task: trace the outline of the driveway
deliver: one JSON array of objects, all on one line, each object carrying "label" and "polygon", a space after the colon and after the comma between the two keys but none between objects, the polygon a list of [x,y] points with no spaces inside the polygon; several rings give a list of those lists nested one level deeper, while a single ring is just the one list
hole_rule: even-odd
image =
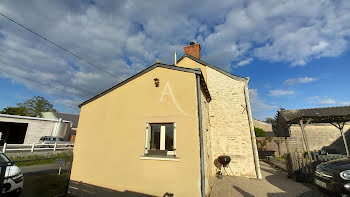
[{"label": "driveway", "polygon": [[286,174],[273,168],[265,162],[260,162],[261,171],[263,178],[262,180],[252,179],[247,178],[226,176],[221,179],[213,178],[210,180],[210,184],[212,187],[211,197],[232,197],[230,196],[238,197],[242,196],[247,197],[275,197],[279,196],[288,197],[325,197],[325,195],[313,190],[306,186],[291,179],[286,178]]}]

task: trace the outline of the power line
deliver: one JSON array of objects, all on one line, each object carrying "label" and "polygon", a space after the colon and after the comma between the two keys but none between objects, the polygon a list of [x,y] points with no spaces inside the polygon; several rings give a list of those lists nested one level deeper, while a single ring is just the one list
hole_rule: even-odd
[{"label": "power line", "polygon": [[[44,78],[48,77],[47,76],[41,73],[37,73],[30,69],[20,66],[12,64],[9,64],[9,63],[5,61],[0,59],[0,64],[2,64],[9,67],[14,67],[18,69],[22,69],[27,71],[38,75],[38,76],[42,76]],[[82,88],[79,88],[79,89],[84,91],[90,94],[94,94],[93,93],[89,91]]]},{"label": "power line", "polygon": [[17,22],[13,19],[1,13],[0,14],[0,15],[4,17],[14,23],[30,32],[39,37],[43,39],[61,49],[75,57],[85,62],[94,67],[95,67],[100,70],[120,80],[122,80],[122,79],[115,75],[107,71],[96,65],[90,61],[86,59],[83,58],[75,53],[72,52],[62,46],[58,44],[35,32],[29,28]]},{"label": "power line", "polygon": [[34,82],[41,85],[50,87],[64,92],[76,95],[84,98],[88,98],[88,96],[86,96],[76,93],[63,89],[52,86],[48,84],[46,84],[33,80],[29,78],[24,77],[10,72],[0,69],[0,71],[6,73],[17,77],[20,78],[26,79],[26,80]]}]

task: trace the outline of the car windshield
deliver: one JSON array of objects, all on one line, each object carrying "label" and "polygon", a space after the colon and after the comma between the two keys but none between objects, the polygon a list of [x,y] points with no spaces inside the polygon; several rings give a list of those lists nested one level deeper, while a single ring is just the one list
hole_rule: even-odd
[{"label": "car windshield", "polygon": [[4,154],[0,154],[0,163],[5,162],[9,162],[9,160]]}]

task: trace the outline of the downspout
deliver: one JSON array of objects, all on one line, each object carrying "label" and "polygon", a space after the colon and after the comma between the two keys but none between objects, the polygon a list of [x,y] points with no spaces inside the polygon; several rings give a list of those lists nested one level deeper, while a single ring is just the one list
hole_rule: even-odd
[{"label": "downspout", "polygon": [[198,116],[199,131],[200,151],[200,165],[201,183],[201,196],[204,197],[205,197],[205,177],[204,158],[204,151],[203,140],[202,121],[201,101],[201,97],[200,80],[200,75],[196,75],[197,85],[197,98]]},{"label": "downspout", "polygon": [[246,109],[247,111],[251,137],[254,160],[256,175],[258,179],[262,179],[261,171],[260,170],[259,159],[257,150],[255,133],[253,124],[253,120],[251,110],[250,102],[249,97],[248,84],[250,80],[248,77],[244,87],[244,93],[246,105]]}]

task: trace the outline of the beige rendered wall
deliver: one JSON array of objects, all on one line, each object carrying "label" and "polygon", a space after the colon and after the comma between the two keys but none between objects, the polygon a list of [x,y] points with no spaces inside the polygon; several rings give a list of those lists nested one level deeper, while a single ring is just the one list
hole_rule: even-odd
[{"label": "beige rendered wall", "polygon": [[177,63],[177,66],[181,67],[190,68],[200,68],[204,77],[205,81],[207,82],[206,66],[203,65],[187,57],[186,57],[181,60],[181,61]]},{"label": "beige rendered wall", "polygon": [[[160,68],[155,69],[141,76],[82,107],[74,149],[74,158],[71,176],[71,182],[82,182],[101,188],[107,188],[114,191],[125,192],[129,191],[158,196],[163,196],[166,192],[172,193],[176,196],[200,196],[200,164],[196,86],[196,74]],[[163,122],[176,122],[176,151],[179,161],[143,160],[145,145],[145,129],[146,123],[160,123]],[[154,84],[154,78],[158,78],[161,84],[157,89]],[[74,188],[71,183],[70,191],[79,191],[79,188]]]},{"label": "beige rendered wall", "polygon": [[[221,155],[229,155],[231,158],[230,167],[232,170],[234,176],[240,176],[256,178],[256,176],[252,146],[247,110],[245,110],[246,102],[245,104],[244,88],[245,82],[236,80],[224,75],[217,71],[208,67],[206,69],[208,86],[212,99],[209,105],[210,131],[211,135],[211,146],[213,159],[215,159]],[[217,170],[214,166],[213,173]],[[229,175],[232,175],[231,171],[229,169]]]}]

